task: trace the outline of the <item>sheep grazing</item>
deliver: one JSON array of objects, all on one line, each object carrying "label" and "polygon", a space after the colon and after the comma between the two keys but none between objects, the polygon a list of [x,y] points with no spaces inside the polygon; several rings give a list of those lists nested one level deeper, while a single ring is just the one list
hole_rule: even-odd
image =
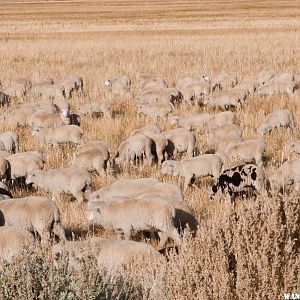
[{"label": "sheep grazing", "polygon": [[176,157],[178,153],[181,153],[186,152],[186,156],[189,157],[193,157],[194,155],[196,140],[196,138],[194,134],[188,130],[184,128],[178,128],[173,130],[167,131],[161,133],[164,137],[168,139],[167,152],[175,157]]},{"label": "sheep grazing", "polygon": [[182,100],[187,104],[190,106],[193,106],[195,101],[194,102],[195,98],[195,91],[190,87],[185,87],[181,89],[180,90],[182,96]]},{"label": "sheep grazing", "polygon": [[42,158],[31,152],[22,152],[20,153],[14,154],[6,158],[8,161],[10,165],[11,179],[14,180],[18,178],[22,178],[26,177],[29,173],[35,170],[39,170],[43,169],[45,161]]},{"label": "sheep grazing", "polygon": [[108,170],[110,166],[111,150],[109,145],[104,141],[92,141],[77,147],[75,156],[74,157],[72,163],[75,166],[83,168],[89,171],[97,171],[98,175],[103,174]]},{"label": "sheep grazing", "polygon": [[289,146],[289,150],[292,152],[294,152],[298,154],[300,154],[300,140],[296,140],[292,142],[291,142]]},{"label": "sheep grazing", "polygon": [[87,215],[88,221],[100,225],[106,229],[110,229],[121,230],[124,234],[125,239],[130,239],[132,229],[138,231],[146,231],[153,230],[158,231],[160,238],[160,242],[157,248],[164,248],[169,237],[179,244],[181,243],[180,237],[174,225],[174,220],[176,213],[175,207],[171,203],[159,201],[150,197],[147,199],[140,200],[131,199],[118,201],[118,200],[110,202],[100,201],[88,202]]},{"label": "sheep grazing", "polygon": [[138,112],[139,113],[141,113],[150,118],[156,120],[159,118],[162,120],[166,120],[169,113],[173,111],[173,105],[170,103],[154,103],[152,104],[143,104],[139,105]]},{"label": "sheep grazing", "polygon": [[217,96],[211,96],[213,95],[208,96],[204,96],[203,100],[203,104],[207,106],[212,107],[220,108],[224,110],[226,110],[230,108],[230,107],[234,107],[237,109],[241,109],[242,105],[244,104],[244,100],[242,96],[238,93],[234,93],[230,91],[221,94]]},{"label": "sheep grazing", "polygon": [[290,128],[291,132],[295,127],[295,123],[293,113],[288,110],[284,109],[285,110],[277,110],[267,115],[262,123],[259,127],[258,130],[261,134],[270,133],[270,131],[276,128],[278,129],[281,127],[286,127]]},{"label": "sheep grazing", "polygon": [[56,145],[62,143],[68,143],[70,142],[81,145],[85,143],[84,142],[81,138],[83,134],[83,129],[76,125],[65,125],[60,127],[52,128],[37,128],[33,130],[32,135],[38,137],[41,141],[41,142],[53,145]]},{"label": "sheep grazing", "polygon": [[173,116],[169,117],[169,120],[172,125],[176,125],[175,124],[185,128],[189,130],[193,129],[198,130],[196,129],[201,129],[209,120],[211,117],[212,116],[208,113],[204,112],[203,113],[199,113],[194,115],[183,117],[177,116]]},{"label": "sheep grazing", "polygon": [[218,89],[222,91],[227,90],[235,86],[238,82],[237,78],[235,76],[227,74],[228,73],[223,73],[216,75],[212,80],[211,85],[213,93],[216,89]]},{"label": "sheep grazing", "polygon": [[29,197],[8,199],[0,201],[0,226],[16,226],[29,231],[38,233],[43,243],[46,242],[50,239],[52,233],[58,236],[61,240],[65,240],[65,234],[60,222],[60,213],[58,207],[46,197],[31,196]]},{"label": "sheep grazing", "polygon": [[3,142],[6,151],[12,153],[16,153],[16,151],[19,151],[19,135],[15,132],[11,131],[7,131],[0,134],[0,141]]},{"label": "sheep grazing", "polygon": [[111,108],[112,108],[112,104],[110,100],[104,100],[100,102],[96,101],[92,101],[91,103],[86,103],[82,104],[78,107],[78,111],[79,115],[83,116],[87,116],[89,115],[93,117],[98,117],[99,114],[103,114],[103,117],[110,118],[112,117],[112,113]]},{"label": "sheep grazing", "polygon": [[119,145],[117,153],[114,160],[116,164],[121,164],[123,163],[128,164],[129,162],[133,162],[137,159],[142,160],[147,159],[148,163],[151,164],[153,159],[152,150],[154,146],[154,144],[153,140],[146,136],[141,134],[136,134],[132,136],[131,136],[126,140]]},{"label": "sheep grazing", "polygon": [[74,91],[78,91],[79,93],[83,93],[83,81],[82,77],[75,76],[71,76],[67,78],[60,83],[64,87],[65,93],[66,98],[71,98],[73,90]]},{"label": "sheep grazing", "polygon": [[148,104],[167,103],[174,103],[172,94],[166,90],[149,90],[140,92],[139,93],[136,98],[136,102],[137,101],[139,105]]},{"label": "sheep grazing", "polygon": [[211,191],[210,198],[215,199],[219,198],[222,194],[226,194],[228,196],[233,200],[236,194],[250,189],[254,189],[258,192],[262,194],[266,193],[267,182],[264,170],[256,165],[250,164],[245,164],[247,165],[242,165],[223,171],[220,175],[217,182],[212,186]]},{"label": "sheep grazing", "polygon": [[122,76],[118,78],[105,80],[104,83],[105,85],[111,88],[112,95],[115,96],[123,96],[130,92],[131,82],[130,78],[127,76]]},{"label": "sheep grazing", "polygon": [[[163,162],[162,167],[162,173],[171,175],[176,176],[180,176],[185,178],[185,187],[188,187],[196,177],[203,176],[212,176],[216,181],[219,176],[221,172],[223,162],[221,158],[216,155],[212,154],[204,154],[190,159],[186,159],[181,161],[169,160]],[[197,188],[194,184],[191,185]]]},{"label": "sheep grazing", "polygon": [[300,158],[297,158],[290,160],[283,163],[278,170],[274,172],[272,176],[269,178],[272,191],[273,190],[278,190],[286,188],[289,185],[293,183],[299,184],[300,180]]},{"label": "sheep grazing", "polygon": [[65,117],[62,113],[56,114],[58,113],[51,113],[39,111],[34,113],[33,113],[30,118],[28,124],[33,128],[50,128],[57,127],[65,125],[70,125],[70,116]]},{"label": "sheep grazing", "polygon": [[226,166],[232,166],[235,162],[239,162],[241,161],[245,163],[251,163],[253,160],[258,166],[262,167],[263,163],[263,155],[265,151],[266,147],[266,145],[263,141],[259,140],[248,140],[246,141],[237,143],[233,145],[228,148],[225,154],[224,161],[224,165],[226,162]]},{"label": "sheep grazing", "polygon": [[289,95],[289,96],[293,96],[294,95],[295,85],[294,83],[286,82],[272,82],[258,87],[257,93],[261,95],[265,95],[270,96],[274,94],[281,94],[285,93]]},{"label": "sheep grazing", "polygon": [[28,252],[29,248],[34,246],[34,237],[30,232],[19,227],[13,226],[1,226],[0,229],[0,265],[4,262],[11,262],[13,258],[19,255],[24,251]]},{"label": "sheep grazing", "polygon": [[69,266],[76,269],[80,267],[81,260],[88,256],[95,257],[99,270],[105,269],[110,274],[114,274],[121,271],[122,268],[128,266],[138,258],[145,260],[150,259],[161,260],[164,258],[150,245],[143,243],[134,241],[116,240],[98,237],[94,237],[83,241],[68,241],[64,243],[60,243],[53,246],[52,250],[53,256],[59,264],[59,258],[66,254],[69,256]]},{"label": "sheep grazing", "polygon": [[55,201],[60,200],[61,193],[68,193],[74,196],[79,203],[84,202],[84,192],[90,193],[91,189],[91,177],[88,171],[84,169],[75,167],[71,167],[52,169],[46,171],[38,170],[33,171],[28,174],[26,178],[26,184],[32,184],[36,188],[38,187],[50,191],[52,194],[52,200]]}]

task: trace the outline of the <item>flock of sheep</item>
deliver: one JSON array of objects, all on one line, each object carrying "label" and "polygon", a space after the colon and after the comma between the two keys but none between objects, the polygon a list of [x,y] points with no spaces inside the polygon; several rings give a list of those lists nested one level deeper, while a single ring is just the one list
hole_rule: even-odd
[{"label": "flock of sheep", "polygon": [[[267,95],[284,93],[293,98],[298,98],[300,75],[271,71],[262,71],[252,80],[240,83],[235,76],[223,73],[211,79],[205,75],[200,78],[185,77],[177,80],[175,87],[169,87],[163,77],[139,74],[135,80],[139,91],[134,95],[137,111],[145,116],[149,123],[145,127],[134,130],[118,147],[114,156],[109,144],[102,140],[83,142],[84,131],[80,126],[80,120],[88,115],[112,118],[111,101],[85,103],[79,106],[77,114],[71,113],[69,100],[75,93],[84,94],[84,83],[81,77],[73,76],[55,84],[51,77],[34,84],[29,79],[18,78],[0,93],[0,104],[8,107],[0,117],[0,124],[11,129],[22,126],[32,127],[32,135],[43,143],[50,145],[73,143],[77,145],[69,167],[43,170],[46,161],[43,154],[36,151],[19,152],[19,144],[23,140],[15,131],[7,131],[0,134],[0,176],[2,181],[0,185],[0,261],[9,261],[25,247],[34,245],[36,239],[40,239],[43,245],[56,235],[60,241],[52,247],[55,259],[63,252],[69,253],[71,265],[75,266],[77,261],[92,249],[99,265],[111,271],[133,261],[135,257],[159,256],[159,252],[147,244],[130,240],[133,232],[146,231],[158,232],[160,249],[164,248],[170,238],[178,246],[181,242],[180,231],[187,226],[195,233],[198,224],[178,185],[163,182],[156,178],[122,179],[92,192],[92,172],[96,172],[98,176],[104,176],[112,169],[122,170],[131,164],[159,164],[162,174],[184,177],[185,187],[198,188],[194,183],[196,177],[212,176],[214,181],[210,194],[213,199],[223,194],[233,199],[237,193],[253,189],[262,194],[269,195],[291,185],[298,191],[300,184],[300,158],[287,161],[268,179],[264,173],[264,157],[267,146],[262,139],[243,140],[243,128],[235,124],[239,113],[252,94]],[[60,222],[60,212],[55,202],[60,199],[61,194],[70,194],[79,202],[87,201],[86,217],[89,222],[115,231],[124,236],[125,240],[95,237],[81,241],[67,241],[64,230]],[[287,127],[293,132],[297,125],[293,113],[287,109],[270,112],[257,130],[261,135],[269,133],[276,128]],[[53,198],[35,196],[14,199],[9,188],[21,180],[26,184],[49,192]],[[113,98],[132,95],[130,78],[123,76],[119,78],[104,81]],[[217,108],[224,111],[216,113],[201,112],[190,116],[179,116],[171,115],[175,107],[180,105]],[[212,148],[214,154],[200,154],[196,148],[196,131],[207,135],[207,145]],[[176,126],[174,130],[162,131],[157,124],[158,119]],[[13,103],[31,95],[41,98],[38,102]],[[290,146],[291,151],[300,153],[300,141],[295,140]]]}]

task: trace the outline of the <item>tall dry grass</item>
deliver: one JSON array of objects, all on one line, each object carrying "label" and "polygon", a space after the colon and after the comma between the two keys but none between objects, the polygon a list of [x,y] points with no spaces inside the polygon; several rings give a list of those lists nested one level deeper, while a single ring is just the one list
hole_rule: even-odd
[{"label": "tall dry grass", "polygon": [[[124,1],[36,1],[17,3],[9,1],[0,4],[0,80],[5,88],[16,77],[28,77],[34,81],[49,75],[58,81],[71,74],[83,75],[85,83],[85,97],[76,96],[70,100],[74,112],[80,103],[110,97],[103,84],[104,79],[126,74],[133,80],[133,96],[136,92],[135,77],[138,72],[154,73],[165,77],[169,85],[174,85],[177,79],[186,75],[198,76],[204,73],[213,75],[225,71],[235,75],[242,81],[253,76],[264,68],[299,73],[300,50],[299,22],[300,6],[298,1],[196,1],[148,2],[128,0]],[[235,204],[209,201],[207,193],[212,181],[206,179],[197,181],[200,191],[190,189],[185,192],[185,196],[200,222],[199,234],[193,239],[187,236],[177,255],[171,253],[167,261],[159,266],[138,262],[126,276],[127,297],[150,299],[280,299],[284,291],[299,291],[299,250],[298,239],[300,210],[297,196],[249,199],[238,199]],[[114,119],[101,119],[83,118],[84,140],[103,139],[110,143],[114,152],[118,145],[134,129],[144,126],[149,120],[137,115],[133,97],[113,98]],[[244,139],[259,138],[256,129],[267,113],[280,108],[288,108],[295,114],[296,122],[300,123],[299,98],[291,99],[286,96],[261,97],[254,95],[237,115],[244,130]],[[74,146],[50,147],[33,138],[29,129],[18,128],[21,138],[21,150],[38,150],[47,157],[46,169],[69,165]],[[293,157],[286,147],[292,139],[300,138],[299,128],[292,134],[286,130],[275,131],[263,138],[267,143],[266,171],[269,176],[283,161]],[[91,233],[85,218],[85,205],[73,203],[67,195],[58,204],[61,209],[63,226],[77,237],[83,238]],[[121,178],[134,178],[151,176],[182,185],[182,180],[162,175],[158,167],[141,165],[128,168],[120,173],[112,173],[104,177],[93,176],[93,189],[97,189]],[[188,115],[202,111],[212,111],[204,107],[190,108],[181,104],[173,114]],[[197,146],[200,153],[209,150],[205,144],[206,136],[198,132]],[[19,198],[32,192],[16,188],[12,193]],[[111,232],[96,231],[97,236],[114,236]],[[165,130],[171,129],[170,124],[160,121],[159,125]],[[29,96],[22,101],[33,101],[38,99]],[[90,283],[85,280],[81,285],[88,289]],[[3,286],[8,289],[13,282]],[[84,299],[78,294],[74,299]],[[41,190],[36,194],[47,194]],[[16,278],[7,276],[8,281]],[[96,299],[95,294],[88,299]]]}]

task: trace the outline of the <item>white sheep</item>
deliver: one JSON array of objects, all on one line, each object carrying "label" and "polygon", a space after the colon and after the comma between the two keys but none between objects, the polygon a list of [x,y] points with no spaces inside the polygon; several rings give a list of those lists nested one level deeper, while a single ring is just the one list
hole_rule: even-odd
[{"label": "white sheep", "polygon": [[141,113],[150,118],[156,120],[159,118],[165,121],[169,113],[173,111],[173,106],[171,103],[167,103],[161,102],[163,103],[144,104],[139,105],[138,112],[139,113]]},{"label": "white sheep", "polygon": [[19,137],[18,133],[11,131],[5,131],[7,132],[2,132],[0,135],[0,141],[2,141],[5,147],[5,150],[8,152],[12,153],[16,153],[16,151],[19,151]]},{"label": "white sheep", "polygon": [[258,130],[261,134],[268,133],[272,130],[276,128],[278,129],[281,127],[287,127],[291,129],[289,130],[293,130],[295,127],[295,123],[293,113],[286,109],[282,110],[276,110],[267,115],[262,123],[259,127]]},{"label": "white sheep", "polygon": [[170,202],[163,202],[150,197],[147,199],[141,199],[137,200],[133,199],[117,201],[111,201],[107,202],[103,201],[88,202],[87,213],[88,221],[100,225],[106,229],[112,229],[121,230],[124,234],[125,239],[130,239],[132,229],[137,231],[154,230],[158,231],[160,238],[160,242],[157,248],[163,248],[165,245],[169,237],[179,244],[181,243],[180,237],[178,232],[174,225],[174,220],[176,213],[175,208]]},{"label": "white sheep", "polygon": [[60,212],[56,204],[51,201],[46,197],[30,196],[29,197],[8,199],[0,201],[0,224],[7,226],[15,226],[20,227],[26,230],[38,233],[42,241],[43,242],[47,242],[53,233],[58,236],[62,240],[66,240],[64,230],[60,223]]},{"label": "white sheep", "polygon": [[0,265],[4,262],[11,262],[13,258],[21,254],[22,252],[27,251],[32,247],[33,250],[34,242],[34,237],[30,232],[19,227],[13,226],[1,226],[0,229]]},{"label": "white sheep", "polygon": [[[186,159],[181,161],[170,160],[166,160],[162,165],[162,173],[171,175],[184,177],[185,181],[184,182],[185,187],[188,187],[192,182],[195,177],[204,176],[212,176],[216,180],[219,176],[221,172],[223,163],[221,158],[216,155],[212,154],[206,154],[197,156],[190,159]],[[193,183],[192,186],[196,187]]]},{"label": "white sheep", "polygon": [[37,128],[33,130],[32,135],[35,136],[45,143],[55,145],[62,143],[66,143],[70,142],[81,145],[85,143],[82,139],[83,131],[83,129],[76,125],[65,125],[60,127],[52,128]]},{"label": "white sheep", "polygon": [[234,124],[237,118],[236,117],[235,113],[234,113],[230,111],[224,111],[226,112],[222,112],[212,115],[211,116],[205,125],[205,126],[208,132],[209,131],[216,129],[216,128],[231,124]]},{"label": "white sheep", "polygon": [[162,132],[160,128],[157,124],[151,124],[146,126],[135,130],[131,132],[131,136],[135,134],[142,134],[146,135],[151,134],[158,134]]},{"label": "white sheep", "polygon": [[70,116],[65,116],[61,113],[51,113],[40,111],[33,113],[30,118],[28,124],[33,128],[50,128],[57,127],[65,125],[70,125]]},{"label": "white sheep", "polygon": [[272,191],[273,190],[277,190],[284,188],[293,183],[294,183],[298,184],[300,180],[300,158],[297,158],[290,160],[283,163],[278,170],[276,170],[270,178],[269,178]]},{"label": "white sheep", "polygon": [[41,170],[44,166],[44,160],[39,157],[33,153],[31,152],[22,152],[20,153],[14,154],[6,158],[9,161],[10,165],[11,179],[14,180],[18,178],[26,177],[29,173],[35,170]]},{"label": "white sheep", "polygon": [[69,266],[76,269],[80,268],[80,263],[85,257],[91,256],[95,258],[99,270],[105,269],[110,274],[119,273],[123,267],[127,267],[138,258],[143,260],[152,259],[156,261],[162,260],[164,258],[150,245],[143,243],[134,241],[120,240],[98,237],[93,237],[86,240],[76,241],[68,241],[64,243],[60,243],[53,246],[52,253],[54,258],[59,264],[59,259],[66,254],[68,255]]},{"label": "white sheep", "polygon": [[294,95],[295,85],[292,81],[292,83],[288,82],[272,82],[258,87],[257,93],[261,95],[266,95],[270,96],[274,94],[279,94],[286,93],[290,96],[292,96]]},{"label": "white sheep", "polygon": [[161,133],[164,137],[168,139],[167,152],[175,157],[179,153],[186,152],[186,156],[189,157],[193,157],[194,155],[196,140],[196,138],[194,134],[188,130],[184,128],[179,128],[163,132]]},{"label": "white sheep", "polygon": [[199,113],[194,115],[182,117],[178,116],[173,116],[169,117],[169,120],[172,125],[176,124],[189,130],[194,129],[200,129],[208,122],[211,117],[212,116],[208,113],[204,112],[203,113]]},{"label": "white sheep", "polygon": [[266,145],[263,141],[259,140],[248,140],[246,141],[240,142],[233,145],[228,148],[225,154],[224,161],[225,159],[224,164],[227,163],[226,166],[229,165],[231,166],[234,162],[241,161],[245,162],[246,163],[250,163],[254,160],[257,165],[261,167],[263,164],[263,155],[266,149]]},{"label": "white sheep", "polygon": [[59,200],[61,193],[68,193],[74,196],[79,203],[83,202],[84,198],[83,193],[85,192],[90,193],[91,189],[91,177],[88,171],[84,169],[71,166],[72,167],[52,169],[46,171],[40,170],[35,170],[29,173],[26,178],[26,184],[32,184],[36,188],[38,187],[50,191],[52,194],[52,200],[55,201]]},{"label": "white sheep", "polygon": [[241,108],[244,103],[244,100],[241,95],[234,92],[228,91],[219,95],[211,96],[213,95],[208,96],[204,96],[203,100],[203,104],[210,107],[219,107],[224,110],[228,109],[232,106],[238,109],[242,109]]}]

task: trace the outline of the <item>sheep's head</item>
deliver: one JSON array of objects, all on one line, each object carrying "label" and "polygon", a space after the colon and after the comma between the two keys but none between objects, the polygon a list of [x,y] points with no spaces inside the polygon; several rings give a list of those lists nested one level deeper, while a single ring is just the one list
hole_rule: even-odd
[{"label": "sheep's head", "polygon": [[105,80],[104,83],[105,86],[107,86],[111,87],[113,82],[111,81],[113,80]]},{"label": "sheep's head", "polygon": [[25,183],[28,185],[31,184],[35,182],[36,174],[32,172],[28,174],[27,174]]}]

